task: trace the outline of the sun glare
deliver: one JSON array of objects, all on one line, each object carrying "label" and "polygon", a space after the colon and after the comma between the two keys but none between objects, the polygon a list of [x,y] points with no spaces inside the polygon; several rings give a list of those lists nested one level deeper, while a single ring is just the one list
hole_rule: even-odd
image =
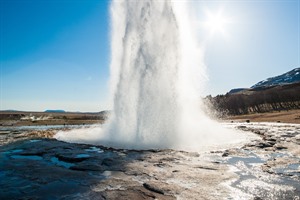
[{"label": "sun glare", "polygon": [[222,10],[220,10],[216,12],[215,13],[208,10],[206,12],[206,19],[204,23],[204,27],[209,31],[211,35],[213,35],[217,33],[220,33],[224,35],[226,34],[226,30],[227,26],[230,22],[229,18],[223,14]]}]

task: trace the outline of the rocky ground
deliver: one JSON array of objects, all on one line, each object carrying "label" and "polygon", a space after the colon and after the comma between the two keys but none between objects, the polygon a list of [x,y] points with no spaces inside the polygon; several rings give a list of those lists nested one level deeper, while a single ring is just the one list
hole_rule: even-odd
[{"label": "rocky ground", "polygon": [[83,144],[72,144],[54,140],[53,135],[63,127],[32,129],[1,127],[0,132],[0,199],[257,199],[299,199],[300,193],[300,125],[293,124],[271,123],[228,123],[223,125],[253,132],[260,138],[239,147],[223,150],[216,150],[208,152],[189,152],[170,150],[149,150],[145,151],[115,149]]}]

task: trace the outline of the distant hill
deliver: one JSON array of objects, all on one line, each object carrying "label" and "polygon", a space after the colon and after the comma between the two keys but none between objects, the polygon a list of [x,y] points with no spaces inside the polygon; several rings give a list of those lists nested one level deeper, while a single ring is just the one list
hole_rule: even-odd
[{"label": "distant hill", "polygon": [[281,75],[269,78],[265,80],[261,81],[257,83],[250,88],[254,89],[253,88],[267,87],[274,86],[283,85],[300,82],[300,68],[296,68],[292,70]]},{"label": "distant hill", "polygon": [[67,111],[61,110],[46,110],[43,112],[48,113],[64,113]]},{"label": "distant hill", "polygon": [[17,110],[9,109],[7,110],[0,110],[2,112],[20,112]]},{"label": "distant hill", "polygon": [[206,99],[212,107],[220,113],[232,115],[236,115],[253,113],[257,113],[277,111],[285,110],[300,109],[300,68],[296,68],[281,75],[269,78],[254,85],[250,88],[239,88],[230,90],[226,95],[218,95],[215,97],[207,96]]},{"label": "distant hill", "polygon": [[236,89],[232,89],[227,93],[232,94],[236,93],[246,90],[248,90],[250,88],[234,88]]},{"label": "distant hill", "polygon": [[300,82],[300,68],[296,68],[292,70],[281,75],[273,77],[271,77],[259,82],[249,88],[237,88],[231,89],[228,93],[228,94],[247,93],[254,91],[264,90],[271,87],[280,86],[289,84],[298,83]]}]

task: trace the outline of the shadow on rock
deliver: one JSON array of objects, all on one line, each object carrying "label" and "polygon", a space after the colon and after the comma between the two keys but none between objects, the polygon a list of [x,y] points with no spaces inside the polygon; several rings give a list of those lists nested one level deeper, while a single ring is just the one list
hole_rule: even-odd
[{"label": "shadow on rock", "polygon": [[[0,147],[0,199],[85,199],[153,199],[157,198],[162,199],[174,199],[174,196],[166,194],[149,189],[143,185],[143,178],[151,177],[148,174],[136,171],[127,164],[138,161],[142,161],[149,151],[118,150],[104,147],[80,144],[72,144],[59,141],[52,139],[39,139],[37,140],[24,140],[8,144]],[[142,173],[143,176],[139,178],[141,182],[133,179]]]}]

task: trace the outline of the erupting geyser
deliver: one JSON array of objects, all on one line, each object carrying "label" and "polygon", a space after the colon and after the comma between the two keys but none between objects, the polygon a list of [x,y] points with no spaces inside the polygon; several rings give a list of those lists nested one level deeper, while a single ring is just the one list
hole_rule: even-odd
[{"label": "erupting geyser", "polygon": [[55,137],[66,141],[75,142],[94,143],[121,148],[135,148],[139,149],[158,148],[197,149],[212,144],[218,144],[230,141],[238,135],[222,127],[206,117],[201,108],[201,86],[206,77],[202,51],[199,47],[187,8],[186,3],[182,2],[147,0],[139,1],[135,0],[111,2],[111,19],[112,23],[111,38],[111,89],[113,96],[113,112],[107,123],[101,128],[75,130],[68,133],[60,131]]}]

